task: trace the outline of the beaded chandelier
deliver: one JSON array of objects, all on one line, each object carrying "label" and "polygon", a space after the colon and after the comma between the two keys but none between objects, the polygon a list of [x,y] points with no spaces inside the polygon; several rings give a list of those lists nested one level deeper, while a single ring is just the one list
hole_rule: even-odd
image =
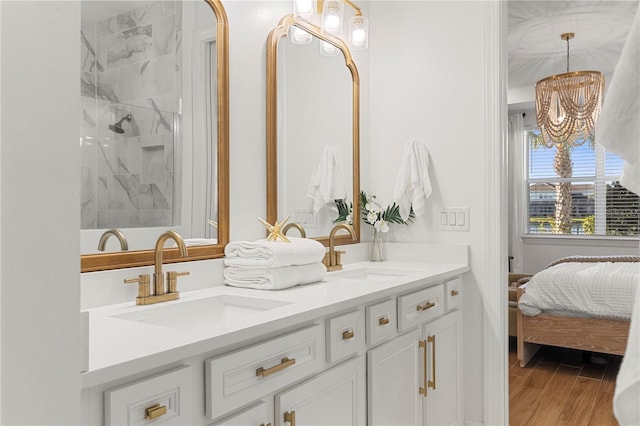
[{"label": "beaded chandelier", "polygon": [[536,83],[536,108],[537,122],[543,137],[544,144],[550,148],[558,144],[568,143],[573,146],[581,145],[593,136],[596,121],[601,109],[605,83],[603,74],[598,71],[579,71],[569,72],[569,40],[574,37],[575,33],[566,33],[561,35],[562,39],[567,41],[567,72],[542,79]]}]

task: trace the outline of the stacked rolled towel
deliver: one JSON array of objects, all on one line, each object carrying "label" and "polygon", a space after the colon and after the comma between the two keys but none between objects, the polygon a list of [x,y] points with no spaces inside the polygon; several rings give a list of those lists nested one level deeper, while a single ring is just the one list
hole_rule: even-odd
[{"label": "stacked rolled towel", "polygon": [[225,256],[224,283],[231,286],[273,290],[278,290],[322,280],[326,274],[326,268],[321,262],[325,254],[325,248],[319,241],[304,238],[288,237],[291,242],[271,241],[262,240],[254,241],[240,241],[230,242],[225,248]]}]

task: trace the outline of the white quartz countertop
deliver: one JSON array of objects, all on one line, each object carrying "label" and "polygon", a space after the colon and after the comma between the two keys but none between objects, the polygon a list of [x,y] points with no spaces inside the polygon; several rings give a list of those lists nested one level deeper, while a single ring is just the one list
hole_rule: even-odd
[{"label": "white quartz countertop", "polygon": [[[394,295],[401,294],[432,283],[436,284],[447,278],[459,275],[469,270],[467,264],[423,263],[390,261],[381,263],[360,262],[345,266],[342,272],[370,266],[377,268],[398,269],[412,272],[402,276],[390,276],[382,280],[368,281],[334,277],[336,273],[328,273],[324,281],[277,291],[259,290],[222,286],[181,293],[180,300],[145,306],[137,306],[134,301],[89,310],[89,370],[82,373],[84,387],[88,388],[205,353],[220,350],[241,343],[261,340],[266,335],[278,330],[290,329],[297,325]],[[116,317],[131,315],[146,309],[156,309],[160,306],[166,307],[218,295],[251,297],[287,303],[282,306],[245,315],[227,316],[217,322],[193,328],[162,326]]]}]

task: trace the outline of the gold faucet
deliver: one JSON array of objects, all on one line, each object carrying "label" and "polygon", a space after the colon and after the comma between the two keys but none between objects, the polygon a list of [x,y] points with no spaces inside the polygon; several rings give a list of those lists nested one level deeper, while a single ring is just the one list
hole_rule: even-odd
[{"label": "gold faucet", "polygon": [[347,230],[350,234],[352,239],[356,239],[355,233],[352,227],[344,223],[340,223],[332,228],[330,232],[329,239],[329,251],[325,255],[323,259],[323,263],[328,271],[334,271],[342,269],[341,259],[341,255],[345,253],[344,251],[335,251],[334,246],[334,241],[335,235],[339,229],[343,229]]},{"label": "gold faucet", "polygon": [[103,251],[105,250],[106,243],[111,235],[115,236],[119,241],[122,251],[128,251],[128,244],[126,239],[123,233],[118,229],[111,229],[104,232],[101,236],[98,245],[98,250]]},{"label": "gold faucet", "polygon": [[158,303],[171,300],[175,300],[179,298],[179,293],[177,290],[177,281],[179,276],[184,276],[189,275],[189,272],[185,272],[167,271],[167,288],[165,292],[164,279],[162,268],[162,255],[164,244],[168,239],[172,239],[177,243],[180,254],[183,257],[188,255],[187,249],[181,236],[174,231],[166,231],[157,239],[154,254],[154,265],[153,284],[154,294],[150,295],[150,280],[148,274],[140,275],[136,278],[128,279],[123,280],[126,283],[139,283],[139,289],[138,296],[136,299],[136,304],[143,305]]},{"label": "gold faucet", "polygon": [[306,238],[306,233],[303,227],[298,223],[293,222],[288,224],[282,229],[282,235],[286,235],[288,230],[292,228],[296,228],[299,231],[301,238]]}]

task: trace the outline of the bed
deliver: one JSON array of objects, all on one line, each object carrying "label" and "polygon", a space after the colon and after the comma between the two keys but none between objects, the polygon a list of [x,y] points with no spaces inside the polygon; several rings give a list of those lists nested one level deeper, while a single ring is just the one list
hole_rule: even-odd
[{"label": "bed", "polygon": [[625,351],[636,289],[640,280],[640,256],[572,256],[557,260],[532,277],[522,279],[518,288],[517,337],[517,348],[518,358],[522,367],[526,366],[541,345],[548,345],[609,354],[623,355]]}]

